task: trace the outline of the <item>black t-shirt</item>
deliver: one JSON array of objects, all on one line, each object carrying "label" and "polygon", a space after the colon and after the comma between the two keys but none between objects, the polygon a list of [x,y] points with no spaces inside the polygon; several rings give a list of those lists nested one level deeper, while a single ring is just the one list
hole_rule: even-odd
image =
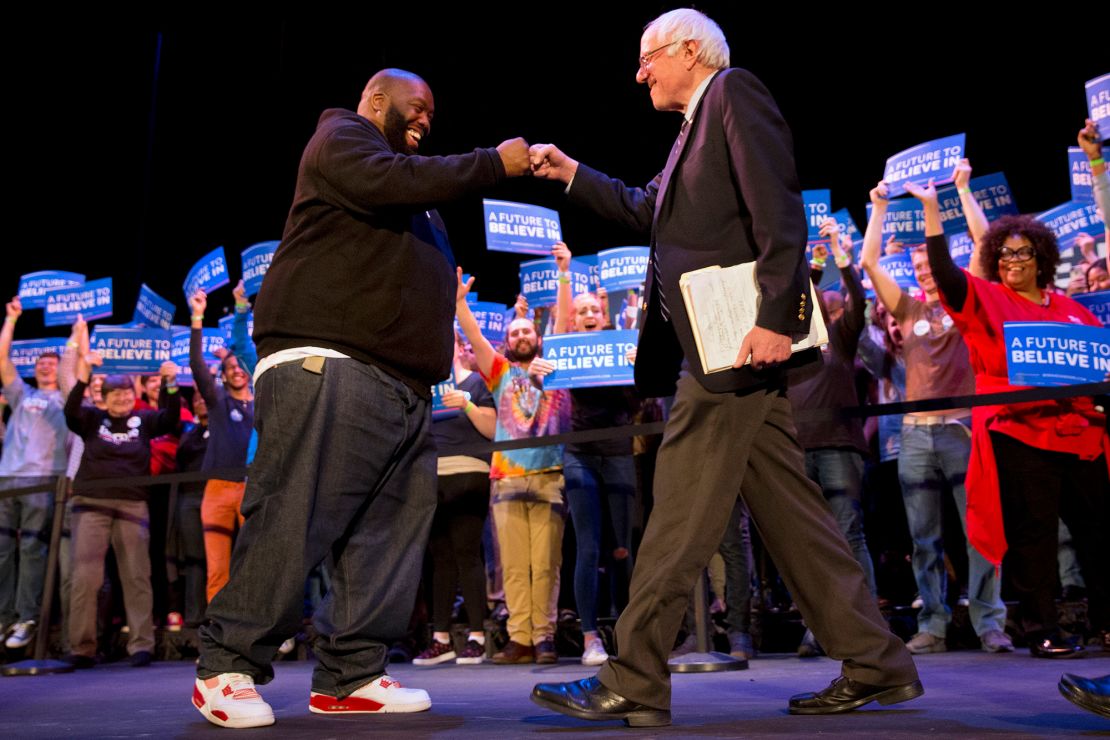
[{"label": "black t-shirt", "polygon": [[[572,407],[572,431],[589,430],[628,425],[639,401],[630,387],[609,387],[571,389]],[[565,452],[586,455],[596,455],[611,456],[632,454],[632,437],[623,438],[565,445]]]},{"label": "black t-shirt", "polygon": [[[150,475],[151,455],[151,440],[161,435],[175,432],[180,416],[180,394],[167,394],[166,408],[157,411],[135,409],[125,417],[112,417],[106,410],[81,404],[86,384],[78,381],[71,392],[65,408],[67,424],[70,430],[82,437],[85,447],[76,479],[77,483],[99,479],[146,476]],[[100,498],[148,500],[148,487],[137,486],[77,491],[77,495]]]},{"label": "black t-shirt", "polygon": [[[460,454],[457,450],[466,445],[471,445],[490,441],[483,436],[460,410],[460,413],[448,418],[437,420],[433,423],[432,430],[438,449],[438,457],[444,457]],[[457,389],[471,393],[471,401],[478,407],[496,408],[491,394],[479,373],[473,372],[456,385]],[[483,455],[470,455],[489,463],[492,455],[488,453]]]}]

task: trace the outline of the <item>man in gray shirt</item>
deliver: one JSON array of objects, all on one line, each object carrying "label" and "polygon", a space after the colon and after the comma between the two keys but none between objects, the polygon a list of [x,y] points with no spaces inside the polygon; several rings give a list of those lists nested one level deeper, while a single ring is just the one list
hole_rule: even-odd
[{"label": "man in gray shirt", "polygon": [[22,312],[21,300],[16,296],[6,306],[6,315],[0,335],[0,378],[5,396],[12,409],[0,462],[0,491],[42,484],[43,491],[0,500],[0,625],[8,648],[25,648],[33,638],[41,601],[54,499],[54,478],[65,472],[67,431],[63,412],[64,400],[57,383],[58,355],[49,351],[37,358],[34,373],[37,387],[27,384],[19,375],[10,357],[15,325]]}]

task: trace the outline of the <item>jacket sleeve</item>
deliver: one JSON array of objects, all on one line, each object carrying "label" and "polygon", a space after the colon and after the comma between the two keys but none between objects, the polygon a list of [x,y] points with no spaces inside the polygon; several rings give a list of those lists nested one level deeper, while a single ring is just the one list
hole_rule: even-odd
[{"label": "jacket sleeve", "polygon": [[325,134],[317,146],[312,147],[308,164],[332,192],[344,208],[357,213],[370,214],[375,207],[400,205],[431,204],[452,200],[481,188],[490,186],[505,178],[504,167],[496,148],[478,149],[468,154],[445,156],[425,156],[394,153],[376,132],[369,132],[356,122],[335,127]]},{"label": "jacket sleeve", "polygon": [[216,384],[204,360],[202,347],[203,337],[203,329],[193,328],[190,331],[190,367],[196,388],[210,408],[214,408],[218,401]]},{"label": "jacket sleeve", "polygon": [[568,192],[571,202],[588,209],[605,219],[614,221],[638,233],[649,235],[652,227],[657,193],[662,177],[662,172],[642,188],[629,187],[619,180],[607,176],[583,164],[579,165]]},{"label": "jacket sleeve", "polygon": [[758,326],[782,333],[807,332],[813,307],[808,305],[809,269],[805,262],[806,228],[803,205],[794,162],[792,136],[775,102],[765,87],[755,76],[743,69],[730,69],[723,74],[724,94],[723,123],[732,173],[739,187],[756,253],[756,273],[761,293],[761,302],[756,321]]}]

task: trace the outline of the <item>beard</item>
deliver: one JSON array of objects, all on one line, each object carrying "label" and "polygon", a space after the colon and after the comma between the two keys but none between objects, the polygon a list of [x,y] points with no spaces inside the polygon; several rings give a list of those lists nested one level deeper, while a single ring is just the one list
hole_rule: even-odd
[{"label": "beard", "polygon": [[416,149],[410,146],[406,136],[408,121],[392,105],[385,113],[384,133],[391,148],[397,153],[416,154]]},{"label": "beard", "polygon": [[538,344],[533,344],[530,348],[524,351],[518,351],[514,348],[506,346],[505,353],[506,358],[512,362],[521,363],[527,363],[534,359],[539,354],[539,348]]}]

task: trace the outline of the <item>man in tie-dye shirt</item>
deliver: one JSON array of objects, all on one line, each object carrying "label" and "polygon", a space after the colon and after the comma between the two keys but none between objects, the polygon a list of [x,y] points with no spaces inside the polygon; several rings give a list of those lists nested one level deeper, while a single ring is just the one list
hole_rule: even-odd
[{"label": "man in tie-dye shirt", "polygon": [[[563,498],[562,445],[495,451],[491,462],[492,508],[501,558],[508,619],[509,644],[492,658],[498,664],[553,663],[557,660],[554,639],[565,507]],[[472,280],[463,284],[461,274],[456,307],[458,323],[470,341],[481,373],[493,395],[497,409],[496,441],[546,436],[569,430],[570,400],[567,391],[543,391],[543,379],[554,367],[541,357],[541,339],[531,319],[519,318],[511,322],[506,333],[505,355],[499,354],[482,334],[465,300]],[[569,250],[559,243],[553,249],[559,271],[559,292],[555,333],[563,333],[570,314]]]}]

